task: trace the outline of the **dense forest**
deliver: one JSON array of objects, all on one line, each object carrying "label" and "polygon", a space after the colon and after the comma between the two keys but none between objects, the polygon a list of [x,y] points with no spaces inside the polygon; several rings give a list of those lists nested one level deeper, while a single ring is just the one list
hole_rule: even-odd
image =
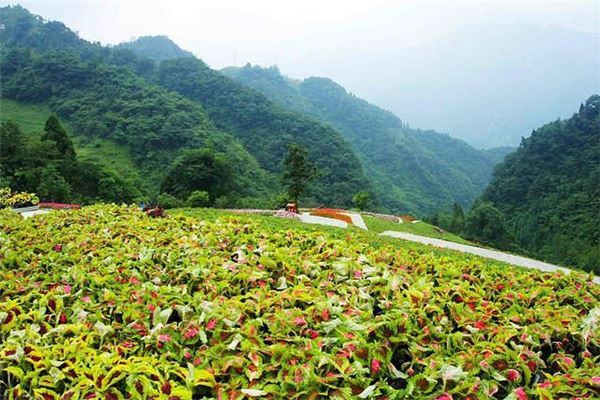
[{"label": "dense forest", "polygon": [[467,207],[479,195],[491,177],[493,167],[511,148],[503,148],[488,152],[475,149],[464,142],[436,132],[412,129],[393,114],[369,103],[349,93],[341,86],[326,78],[309,78],[302,81],[296,81],[283,76],[276,67],[266,68],[248,65],[241,68],[225,68],[222,73],[248,86],[260,91],[270,99],[288,108],[311,116],[339,130],[349,142],[362,161],[368,177],[373,181],[382,204],[388,209],[395,212],[411,211],[421,214],[428,213],[455,202]]},{"label": "dense forest", "polygon": [[302,115],[287,111],[271,103],[263,96],[232,81],[193,58],[170,61],[162,64],[121,47],[109,48],[84,41],[60,22],[47,22],[18,6],[2,8],[0,16],[5,27],[0,33],[3,83],[1,90],[2,97],[26,103],[47,105],[79,135],[107,138],[127,147],[142,172],[145,193],[156,195],[169,168],[187,148],[205,148],[224,155],[231,167],[234,184],[230,186],[229,200],[221,203],[228,205],[272,205],[274,197],[281,189],[279,174],[285,150],[292,141],[302,142],[319,169],[320,175],[308,191],[305,201],[312,204],[325,204],[335,206],[349,206],[353,195],[372,186],[364,176],[359,160],[338,132]]},{"label": "dense forest", "polygon": [[535,130],[529,138],[524,139],[516,152],[508,156],[496,170],[492,181],[482,196],[482,200],[493,204],[504,216],[509,231],[518,245],[531,254],[546,260],[600,272],[600,226],[598,219],[600,212],[600,96],[594,95],[587,100],[572,118],[553,122]]}]

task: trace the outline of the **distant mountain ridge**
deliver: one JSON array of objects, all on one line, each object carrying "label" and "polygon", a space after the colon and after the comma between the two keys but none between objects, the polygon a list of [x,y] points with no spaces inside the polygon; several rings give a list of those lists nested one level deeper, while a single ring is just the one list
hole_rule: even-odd
[{"label": "distant mountain ridge", "polygon": [[423,44],[405,48],[374,47],[361,53],[361,61],[353,53],[335,54],[335,59],[327,60],[328,54],[321,55],[324,63],[353,63],[353,73],[339,71],[337,78],[367,99],[392,111],[415,126],[446,132],[479,148],[519,145],[521,137],[528,137],[533,129],[549,121],[570,116],[572,106],[600,90],[600,34],[583,32],[557,27],[504,23],[492,23],[467,26]]},{"label": "distant mountain ridge", "polygon": [[412,129],[395,115],[349,93],[343,87],[329,79],[312,77],[302,80],[293,80],[282,75],[277,67],[264,68],[247,65],[241,68],[230,67],[223,69],[222,73],[248,86],[260,91],[272,100],[290,109],[307,114],[338,129],[350,143],[361,159],[368,177],[374,182],[383,204],[395,211],[417,210],[421,213],[428,213],[457,202],[466,207],[477,197],[489,181],[494,166],[509,149],[498,149],[495,154],[475,149],[464,142],[436,132]]},{"label": "distant mountain ridge", "polygon": [[194,57],[192,53],[181,48],[167,36],[161,35],[155,36],[142,36],[131,41],[118,44],[113,48],[133,50],[138,55],[158,62],[177,58]]}]

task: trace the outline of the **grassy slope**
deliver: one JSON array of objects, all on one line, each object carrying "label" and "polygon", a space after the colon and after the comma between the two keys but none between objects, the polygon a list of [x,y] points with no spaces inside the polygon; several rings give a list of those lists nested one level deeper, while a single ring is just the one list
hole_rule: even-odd
[{"label": "grassy slope", "polygon": [[463,244],[474,244],[456,235],[445,231],[440,232],[434,226],[421,221],[414,223],[396,223],[382,220],[372,216],[367,215],[363,215],[364,220],[370,230],[378,234],[384,231],[395,231],[412,233],[412,234],[450,241]]},{"label": "grassy slope", "polygon": [[[383,221],[367,215],[362,215],[370,231],[365,231],[352,225],[346,230],[335,227],[307,224],[295,220],[254,214],[242,214],[243,218],[257,221],[269,228],[275,228],[299,230],[306,232],[322,232],[344,241],[349,235],[369,244],[375,247],[380,247],[390,245],[397,247],[413,246],[413,243],[379,235],[382,231],[391,230],[404,232],[466,244],[474,244],[464,239],[451,233],[439,234],[432,225],[422,222],[414,224],[408,223],[399,224]],[[213,221],[220,217],[233,215],[228,210],[200,209],[185,208],[168,211],[172,213],[201,218],[201,219]],[[427,248],[441,255],[448,252],[449,250],[440,251],[433,247],[414,243],[415,248],[422,249]]]},{"label": "grassy slope", "polygon": [[[139,176],[138,170],[126,148],[117,144],[110,140],[97,138],[91,140],[88,138],[75,134],[68,124],[63,121],[62,123],[70,134],[78,156],[80,160],[93,162],[101,165],[105,168],[113,171],[125,178],[135,179]],[[29,141],[32,142],[39,140],[40,133],[43,132],[46,119],[53,113],[50,108],[44,105],[34,105],[26,104],[7,99],[0,99],[0,122],[11,120],[17,123],[21,126]]]}]

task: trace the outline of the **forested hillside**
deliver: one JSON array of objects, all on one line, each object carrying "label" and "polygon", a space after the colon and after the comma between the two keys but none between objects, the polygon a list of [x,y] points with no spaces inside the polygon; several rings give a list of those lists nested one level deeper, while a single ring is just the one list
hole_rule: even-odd
[{"label": "forested hillside", "polygon": [[506,160],[497,168],[492,181],[483,196],[483,201],[489,201],[504,214],[509,229],[520,246],[538,257],[554,262],[577,266],[600,273],[600,226],[598,219],[600,212],[600,96],[594,95],[581,106],[579,112],[569,119],[550,123],[534,131],[529,138],[524,139],[516,152],[507,156]]},{"label": "forested hillside", "polygon": [[242,68],[225,68],[222,73],[260,91],[272,100],[284,106],[311,116],[331,125],[342,133],[360,157],[368,177],[374,182],[383,205],[394,212],[410,211],[420,213],[427,213],[457,202],[466,207],[478,196],[489,181],[493,167],[499,158],[471,147],[464,142],[436,132],[411,129],[393,114],[356,97],[331,80],[323,78],[309,78],[302,81],[294,81],[282,75],[276,67],[264,68],[248,65]]},{"label": "forested hillside", "polygon": [[132,51],[142,57],[156,61],[161,61],[178,58],[195,57],[192,53],[182,49],[166,36],[160,35],[156,36],[143,36],[129,42],[122,43],[114,47],[116,49],[127,49]]},{"label": "forested hillside", "polygon": [[[144,175],[151,192],[157,193],[168,167],[185,148],[205,148],[222,155],[229,161],[235,182],[230,195],[238,200],[228,205],[258,203],[272,200],[280,187],[278,174],[286,147],[293,141],[299,141],[308,148],[310,156],[319,167],[320,175],[306,199],[314,203],[323,203],[334,206],[347,206],[356,192],[370,188],[357,158],[339,133],[303,116],[281,109],[256,92],[246,89],[207,67],[200,61],[192,58],[170,62],[158,67],[156,61],[138,56],[128,49],[112,49],[83,41],[61,23],[47,22],[19,7],[4,7],[0,15],[5,28],[0,33],[2,56],[2,97],[25,103],[46,105],[69,123],[78,134],[109,139],[126,146]],[[186,98],[167,89],[179,90]]]}]

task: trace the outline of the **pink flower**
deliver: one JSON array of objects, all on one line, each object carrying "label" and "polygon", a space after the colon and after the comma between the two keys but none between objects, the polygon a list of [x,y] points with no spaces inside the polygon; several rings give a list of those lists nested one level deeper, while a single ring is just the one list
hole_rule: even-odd
[{"label": "pink flower", "polygon": [[218,322],[214,319],[210,319],[212,320],[209,320],[206,326],[207,331],[208,330],[211,330],[215,328],[217,323]]},{"label": "pink flower", "polygon": [[451,395],[446,393],[436,398],[436,400],[451,400],[453,399]]},{"label": "pink flower", "polygon": [[518,400],[528,400],[528,397],[524,389],[520,387],[516,389],[515,388],[514,393]]},{"label": "pink flower", "polygon": [[548,388],[552,386],[552,384],[548,381],[544,381],[546,382],[543,382],[539,384],[538,385],[539,388]]},{"label": "pink flower", "polygon": [[184,338],[189,340],[193,338],[199,334],[199,332],[195,327],[191,327],[187,329],[187,330],[184,334]]},{"label": "pink flower", "polygon": [[303,326],[307,324],[305,320],[301,317],[295,317],[293,321],[296,326]]},{"label": "pink flower", "polygon": [[354,272],[354,277],[358,279],[362,278],[363,274],[362,271],[358,271],[358,270]]},{"label": "pink flower", "polygon": [[564,357],[564,361],[567,366],[570,366],[574,364],[574,360],[572,358],[568,357]]},{"label": "pink flower", "polygon": [[90,297],[91,296],[87,295],[83,297],[82,300],[83,302],[88,303],[91,301],[90,298]]},{"label": "pink flower", "polygon": [[164,334],[160,334],[158,337],[159,342],[166,343],[170,342],[172,338],[171,337],[170,335]]},{"label": "pink flower", "polygon": [[374,374],[375,374],[380,371],[381,367],[380,361],[375,359],[373,359],[371,363],[371,373]]},{"label": "pink flower", "polygon": [[595,385],[600,385],[600,376],[595,376],[591,378],[591,383]]},{"label": "pink flower", "polygon": [[54,246],[53,249],[53,250],[58,252],[62,251],[62,244],[58,244]]},{"label": "pink flower", "polygon": [[67,285],[63,285],[63,290],[65,294],[69,294],[71,293],[71,289],[72,289],[70,285],[66,284]]},{"label": "pink flower", "polygon": [[520,374],[517,370],[513,369],[509,369],[507,372],[507,379],[512,382],[514,382],[520,380]]}]

